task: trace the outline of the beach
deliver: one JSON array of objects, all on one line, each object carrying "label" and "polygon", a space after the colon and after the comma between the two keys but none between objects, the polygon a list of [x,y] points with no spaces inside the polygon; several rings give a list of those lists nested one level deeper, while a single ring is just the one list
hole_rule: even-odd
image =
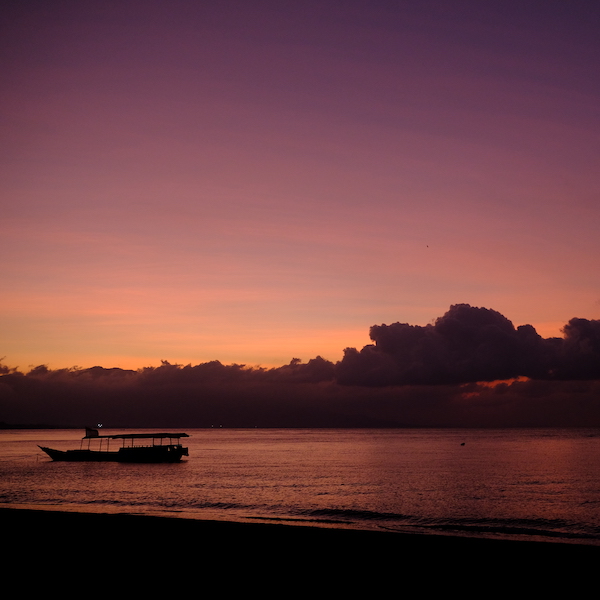
[{"label": "beach", "polygon": [[241,579],[291,575],[305,583],[317,580],[351,587],[353,581],[389,582],[426,566],[435,574],[430,584],[437,585],[435,578],[442,572],[477,568],[477,573],[494,572],[500,583],[524,573],[533,575],[532,565],[541,565],[547,574],[551,568],[554,577],[573,572],[599,553],[599,546],[550,542],[517,541],[304,526],[214,521],[127,514],[88,513],[2,507],[0,517],[5,543],[11,550],[7,557],[8,563],[21,564],[25,557],[36,556],[48,573],[91,573],[105,583],[105,577],[120,573],[121,584],[141,585],[173,576],[175,582],[227,577],[226,585],[239,585]]}]

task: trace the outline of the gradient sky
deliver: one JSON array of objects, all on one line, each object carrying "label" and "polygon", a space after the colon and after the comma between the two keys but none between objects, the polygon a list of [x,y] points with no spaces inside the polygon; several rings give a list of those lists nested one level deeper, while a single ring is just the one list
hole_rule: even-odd
[{"label": "gradient sky", "polygon": [[372,324],[403,322],[425,326],[458,302],[495,309],[518,325],[531,323],[543,337],[557,336],[570,317],[600,319],[600,4],[594,1],[473,1],[311,0],[27,1],[4,3],[1,13],[0,295],[0,356],[7,365],[139,367],[160,364],[161,359],[188,364],[213,360],[270,366],[318,356],[339,361],[346,346],[363,347]]}]

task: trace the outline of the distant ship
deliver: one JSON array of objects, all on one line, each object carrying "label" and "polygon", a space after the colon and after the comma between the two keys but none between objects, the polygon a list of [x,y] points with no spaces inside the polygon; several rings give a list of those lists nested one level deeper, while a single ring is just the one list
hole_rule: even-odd
[{"label": "distant ship", "polygon": [[[86,434],[81,440],[80,449],[64,451],[38,446],[55,461],[104,461],[138,463],[178,462],[184,456],[188,456],[188,448],[181,445],[180,438],[189,436],[185,433],[138,433],[111,435],[100,435],[96,429],[86,428]],[[122,446],[116,450],[109,450],[110,440],[121,440]],[[91,449],[91,440],[98,440],[99,444],[98,449]],[[106,449],[102,448],[104,439],[106,442]],[[82,447],[87,439],[87,448]],[[163,442],[168,439],[168,443]]]}]

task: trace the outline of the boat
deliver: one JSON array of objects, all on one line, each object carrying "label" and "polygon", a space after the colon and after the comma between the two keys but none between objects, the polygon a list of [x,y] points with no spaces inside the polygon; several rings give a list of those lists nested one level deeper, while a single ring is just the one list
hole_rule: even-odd
[{"label": "boat", "polygon": [[[37,446],[42,450],[54,461],[79,461],[94,462],[105,461],[135,463],[147,463],[178,462],[184,456],[188,456],[188,448],[181,445],[180,438],[189,437],[187,433],[136,433],[109,435],[100,435],[97,429],[86,428],[86,435],[81,439],[80,448],[72,450],[58,450],[41,446]],[[116,450],[110,450],[110,440],[117,440],[121,441],[121,447]],[[92,448],[92,440],[98,441],[97,449]],[[87,439],[87,447],[84,446]]]}]

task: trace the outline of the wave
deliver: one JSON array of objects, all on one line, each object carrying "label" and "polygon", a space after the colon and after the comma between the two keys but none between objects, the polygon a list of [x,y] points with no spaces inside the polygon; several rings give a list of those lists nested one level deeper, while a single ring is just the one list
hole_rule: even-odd
[{"label": "wave", "polygon": [[[292,521],[324,526],[336,525],[359,529],[383,529],[400,533],[416,533],[512,539],[536,539],[549,541],[583,543],[600,545],[600,526],[562,519],[527,518],[523,519],[481,518],[435,518],[391,512],[383,512],[364,509],[351,509],[329,508],[307,509],[282,505],[256,504],[210,501],[188,503],[163,499],[126,500],[95,498],[87,500],[79,499],[77,504],[81,506],[100,506],[121,511],[125,509],[141,512],[185,513],[193,518],[213,517],[217,515],[226,520],[257,520],[273,522]],[[40,504],[72,504],[55,499],[38,502]]]},{"label": "wave", "polygon": [[523,519],[479,518],[441,518],[427,517],[391,512],[383,512],[364,509],[347,509],[331,508],[305,509],[280,505],[234,503],[209,501],[188,503],[183,504],[176,501],[128,501],[96,499],[81,503],[89,505],[110,505],[121,508],[128,507],[139,510],[145,508],[154,511],[178,511],[199,514],[205,511],[211,513],[221,513],[224,518],[240,517],[272,521],[294,520],[310,521],[316,524],[328,525],[337,524],[358,528],[383,528],[400,532],[445,534],[518,539],[533,538],[561,541],[583,541],[600,545],[600,527],[562,519],[527,518]]},{"label": "wave", "polygon": [[554,538],[564,541],[569,539],[583,541],[597,541],[600,545],[600,527],[584,525],[575,521],[567,521],[563,519],[519,519],[435,518],[366,510],[325,508],[325,509],[295,511],[307,517],[345,522],[363,523],[372,525],[379,524],[387,529],[445,533],[515,538],[532,537]]}]

